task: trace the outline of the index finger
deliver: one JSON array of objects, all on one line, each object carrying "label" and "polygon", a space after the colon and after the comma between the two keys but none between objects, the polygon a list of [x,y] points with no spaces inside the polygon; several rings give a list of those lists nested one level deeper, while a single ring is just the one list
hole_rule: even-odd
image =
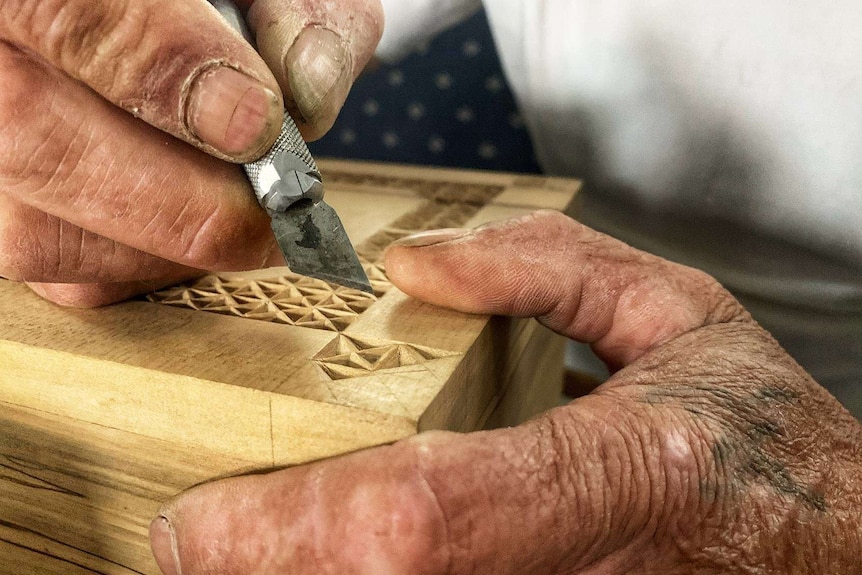
[{"label": "index finger", "polygon": [[225,22],[215,9],[202,0],[170,2],[155,0],[2,0],[0,4],[0,37],[40,56],[53,66],[87,85],[111,102],[149,123],[214,155],[236,161],[248,161],[260,156],[270,147],[280,131],[283,114],[283,104],[278,84],[265,63],[248,43]]}]

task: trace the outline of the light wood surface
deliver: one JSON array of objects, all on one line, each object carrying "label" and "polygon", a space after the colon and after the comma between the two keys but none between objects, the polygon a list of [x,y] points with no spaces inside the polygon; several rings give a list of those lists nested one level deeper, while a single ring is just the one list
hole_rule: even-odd
[{"label": "light wood surface", "polygon": [[338,211],[375,287],[375,297],[294,275],[286,268],[209,276],[191,284],[164,289],[146,298],[98,310],[65,310],[39,299],[22,285],[0,280],[0,499],[0,573],[156,573],[147,548],[146,527],[161,502],[189,486],[219,476],[309,461],[393,441],[430,428],[460,431],[515,424],[558,403],[561,389],[563,340],[533,321],[457,314],[412,300],[388,283],[382,264],[383,249],[398,237],[430,228],[471,226],[543,209],[571,210],[579,185],[571,180],[358,163],[322,161],[328,200]]}]

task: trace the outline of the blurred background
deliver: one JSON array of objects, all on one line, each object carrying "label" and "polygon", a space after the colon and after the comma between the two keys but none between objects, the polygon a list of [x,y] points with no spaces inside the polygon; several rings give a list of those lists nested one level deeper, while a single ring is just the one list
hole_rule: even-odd
[{"label": "blurred background", "polygon": [[[722,282],[811,374],[862,420],[862,270],[850,263],[807,251],[785,241],[753,233],[727,221],[708,219],[682,211],[655,212],[636,205],[624,194],[592,194],[587,179],[579,219],[634,246],[706,271]],[[480,11],[463,23],[447,31],[395,64],[374,64],[357,82],[336,124],[326,137],[310,146],[315,156],[526,173],[541,173],[529,136],[501,68],[485,13]],[[577,397],[607,377],[605,368],[585,346],[572,344],[568,353],[568,395]]]}]

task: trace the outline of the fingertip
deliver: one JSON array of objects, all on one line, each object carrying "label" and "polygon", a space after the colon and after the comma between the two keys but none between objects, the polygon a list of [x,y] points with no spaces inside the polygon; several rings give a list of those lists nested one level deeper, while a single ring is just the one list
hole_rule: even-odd
[{"label": "fingertip", "polygon": [[284,94],[286,107],[296,121],[302,135],[309,140],[318,139],[332,127],[360,70],[370,61],[382,33],[383,12],[380,0],[353,0],[348,7],[334,8],[330,3],[294,2],[290,0],[256,0],[249,9],[248,20],[255,33],[259,52],[274,74]]},{"label": "fingertip", "polygon": [[406,247],[410,248],[419,247],[428,247],[445,243],[471,235],[471,230],[459,228],[445,228],[425,231],[409,235],[399,239],[392,243],[391,246]]},{"label": "fingertip", "polygon": [[292,103],[304,137],[311,140],[319,138],[331,128],[348,95],[353,79],[353,61],[343,38],[331,29],[311,25],[303,30],[285,54],[282,63],[283,90]]},{"label": "fingertip", "polygon": [[416,295],[412,287],[413,283],[412,280],[416,278],[417,274],[412,272],[413,267],[415,260],[415,250],[407,247],[392,245],[385,250],[383,261],[387,276],[397,288],[409,295]]},{"label": "fingertip", "polygon": [[[546,222],[547,218],[566,217],[554,211],[539,211],[517,218],[493,221],[473,229],[451,228],[425,231],[410,235],[393,242],[384,254],[384,261],[388,275],[395,285],[404,292],[432,303],[454,307],[463,311],[484,311],[487,306],[484,294],[504,285],[512,279],[512,274],[503,271],[510,267],[512,261],[522,261],[526,239],[536,235],[536,229],[548,229],[557,224]],[[520,269],[521,275],[528,270]]]},{"label": "fingertip", "polygon": [[168,519],[164,516],[160,515],[151,522],[149,529],[150,546],[157,565],[164,575],[180,575],[179,559],[175,533]]}]

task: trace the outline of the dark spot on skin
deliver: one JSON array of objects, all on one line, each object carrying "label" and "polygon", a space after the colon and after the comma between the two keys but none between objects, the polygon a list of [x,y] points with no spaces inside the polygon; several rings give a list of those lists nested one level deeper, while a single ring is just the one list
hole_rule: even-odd
[{"label": "dark spot on skin", "polygon": [[703,410],[687,406],[684,406],[683,409],[688,413],[702,417],[705,417],[709,415],[704,411]]},{"label": "dark spot on skin", "polygon": [[766,420],[752,424],[746,435],[754,441],[758,441],[764,438],[772,438],[774,439],[785,436],[783,432],[777,423],[767,420]]},{"label": "dark spot on skin", "polygon": [[765,387],[754,392],[754,397],[757,398],[767,400],[773,400],[782,403],[790,403],[798,400],[799,396],[797,392],[788,389],[772,387]]},{"label": "dark spot on skin", "polygon": [[720,469],[729,462],[731,451],[729,443],[723,439],[717,439],[711,449],[716,466]]},{"label": "dark spot on skin", "polygon": [[[742,390],[738,384],[725,386],[709,384],[650,387],[641,400],[650,405],[677,406],[695,418],[713,425],[717,424],[726,431],[714,440],[710,448],[718,473],[725,476],[724,482],[734,481],[743,486],[750,485],[754,480],[763,481],[779,493],[794,497],[819,511],[825,511],[827,507],[824,496],[796,480],[783,462],[771,454],[785,452],[779,443],[786,440],[786,434],[781,424],[770,416],[779,407],[785,407],[798,401],[799,397],[795,392],[777,387],[753,387],[749,390]],[[703,478],[700,492],[705,499],[713,500],[721,488],[717,486],[715,478]]]},{"label": "dark spot on skin", "polygon": [[754,449],[749,452],[748,470],[755,476],[765,479],[769,484],[780,492],[797,498],[821,512],[826,511],[827,507],[823,495],[812,490],[805,489],[795,481],[784,465],[779,461],[766,455],[763,451]]}]

